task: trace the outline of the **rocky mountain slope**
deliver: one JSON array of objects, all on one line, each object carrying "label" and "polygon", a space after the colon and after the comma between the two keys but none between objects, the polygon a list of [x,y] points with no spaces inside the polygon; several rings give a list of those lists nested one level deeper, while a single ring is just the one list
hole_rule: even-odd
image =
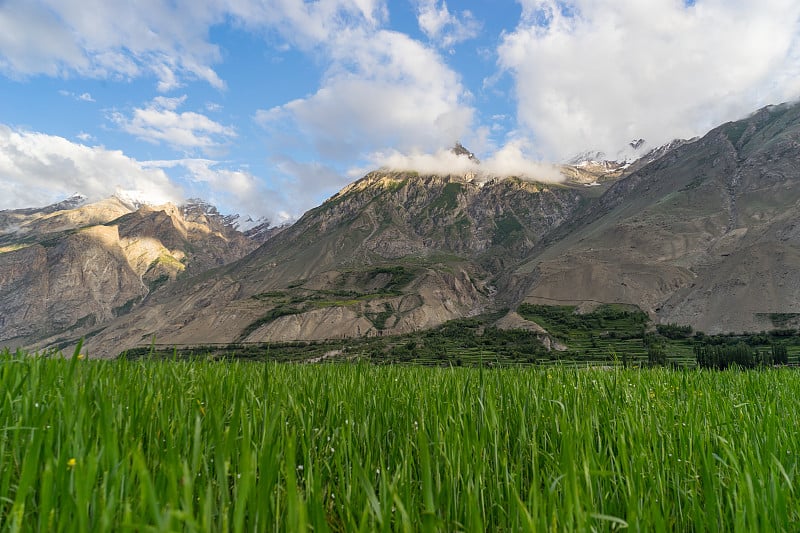
[{"label": "rocky mountain slope", "polygon": [[118,197],[91,204],[76,196],[60,203],[42,208],[0,212],[0,341],[11,346],[97,327],[128,312],[181,275],[193,275],[242,257],[256,247],[256,243],[231,227],[230,222],[209,206],[193,201],[179,208],[170,204],[158,207],[136,206]]},{"label": "rocky mountain slope", "polygon": [[636,304],[660,322],[686,323],[706,332],[755,331],[798,324],[800,294],[799,229],[800,205],[800,105],[766,107],[745,120],[721,125],[699,140],[684,145],[614,184],[605,194],[551,238],[551,242],[516,269],[514,276],[528,300],[543,303],[572,302],[591,306],[593,302],[619,302]]}]

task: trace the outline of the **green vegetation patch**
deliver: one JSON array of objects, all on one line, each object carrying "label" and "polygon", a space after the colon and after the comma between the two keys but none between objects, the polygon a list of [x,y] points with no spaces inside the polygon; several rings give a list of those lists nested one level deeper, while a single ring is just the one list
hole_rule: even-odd
[{"label": "green vegetation patch", "polygon": [[261,300],[268,300],[276,298],[282,298],[287,295],[287,291],[278,290],[273,291],[269,291],[256,294],[251,297],[252,299]]},{"label": "green vegetation patch", "polygon": [[0,246],[0,254],[4,253],[13,252],[30,246],[30,243],[18,243],[4,246]]},{"label": "green vegetation patch", "polygon": [[[142,298],[137,296],[130,299],[120,306],[116,307],[112,310],[113,316],[118,317],[130,313],[134,306],[140,302],[141,302]],[[93,323],[89,325],[95,325]]]},{"label": "green vegetation patch", "polygon": [[707,178],[704,176],[698,176],[681,188],[679,192],[684,192],[696,189],[703,185]]},{"label": "green vegetation patch", "polygon": [[724,127],[724,131],[726,135],[730,141],[734,146],[737,146],[741,140],[741,139],[749,124],[745,121],[737,121],[739,122],[734,122]]},{"label": "green vegetation patch", "polygon": [[693,327],[686,325],[680,325],[671,323],[669,324],[658,324],[656,327],[658,334],[669,339],[685,339],[690,337],[693,332]]},{"label": "green vegetation patch", "polygon": [[449,211],[458,207],[458,197],[463,191],[463,187],[461,183],[449,182],[443,188],[441,193],[430,205],[430,210],[440,210]]},{"label": "green vegetation patch", "polygon": [[389,303],[385,303],[382,311],[375,313],[365,313],[366,318],[370,321],[377,330],[385,330],[387,320],[394,315],[394,311]]},{"label": "green vegetation patch", "polygon": [[153,293],[170,280],[170,276],[166,273],[162,273],[148,283],[148,289],[150,293]]},{"label": "green vegetation patch", "polygon": [[[726,368],[730,364],[746,367],[785,364],[800,357],[800,331],[792,328],[783,328],[761,333],[735,333],[712,335],[693,331],[690,326],[675,324],[652,324],[644,313],[633,306],[614,304],[600,305],[593,313],[578,314],[575,306],[557,306],[521,304],[518,309],[519,315],[540,325],[569,349],[561,355],[562,361],[611,362],[625,364],[675,365],[689,367]],[[741,354],[740,345],[747,346],[747,356]]]},{"label": "green vegetation patch", "polygon": [[416,270],[400,265],[396,266],[384,266],[373,269],[369,272],[369,276],[374,278],[382,274],[388,274],[390,278],[389,282],[381,289],[383,293],[395,294],[399,294],[401,289],[410,283],[416,277]]},{"label": "green vegetation patch", "polygon": [[575,306],[552,306],[528,304],[524,303],[518,307],[518,313],[525,318],[536,322],[557,338],[567,341],[588,335],[611,338],[642,338],[644,333],[644,327],[649,321],[647,315],[637,308],[615,304],[605,304],[598,307],[591,313],[577,314]]},{"label": "green vegetation patch", "polygon": [[68,331],[77,330],[86,327],[96,326],[97,322],[97,317],[93,312],[84,316],[79,319],[72,325],[66,330]]},{"label": "green vegetation patch", "polygon": [[767,317],[775,328],[786,328],[786,327],[796,323],[800,320],[800,313],[757,313],[756,316],[760,318]]},{"label": "green vegetation patch", "polygon": [[498,245],[507,245],[523,235],[524,228],[516,217],[511,214],[507,214],[498,218],[495,223],[496,225],[493,237],[493,244]]},{"label": "green vegetation patch", "polygon": [[186,267],[186,265],[171,255],[165,253],[161,253],[157,258],[152,261],[148,267],[148,271],[161,265],[165,265],[176,269],[182,272]]},{"label": "green vegetation patch", "polygon": [[[403,188],[407,183],[409,179],[393,179],[384,181],[384,185],[383,190],[388,193],[396,192]],[[417,172],[408,172],[408,175],[415,177],[419,177]]]},{"label": "green vegetation patch", "polygon": [[305,312],[305,309],[300,309],[293,307],[285,306],[281,305],[270,310],[264,315],[247,326],[242,331],[239,337],[240,339],[244,339],[260,327],[274,321],[283,316],[289,316]]},{"label": "green vegetation patch", "polygon": [[[618,304],[603,304],[590,313],[578,314],[575,306],[558,306],[538,305],[523,303],[518,307],[518,313],[525,318],[538,324],[547,330],[550,335],[567,346],[568,350],[564,355],[565,359],[596,361],[612,361],[619,359],[625,363],[642,362],[652,360],[655,354],[647,352],[651,343],[666,342],[660,335],[647,335],[647,328],[650,324],[648,316],[636,307]],[[669,353],[672,359],[677,359],[686,364],[693,362],[693,346],[690,340],[682,345],[677,343],[670,347]]]}]

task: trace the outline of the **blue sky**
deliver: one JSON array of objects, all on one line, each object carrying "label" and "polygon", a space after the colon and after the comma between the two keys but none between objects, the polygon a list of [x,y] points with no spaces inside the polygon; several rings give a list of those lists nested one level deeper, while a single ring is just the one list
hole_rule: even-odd
[{"label": "blue sky", "polygon": [[95,200],[123,190],[156,202],[201,196],[228,212],[267,217],[274,222],[295,218],[371,168],[387,166],[437,171],[461,170],[446,150],[458,139],[479,155],[488,174],[524,174],[534,179],[552,179],[542,162],[558,162],[584,150],[601,150],[614,156],[632,139],[645,138],[651,146],[701,134],[719,123],[739,118],[762,106],[800,98],[800,5],[794,0],[766,0],[759,2],[656,0],[394,0],[1,0],[0,17],[0,209],[42,205],[79,191]]}]

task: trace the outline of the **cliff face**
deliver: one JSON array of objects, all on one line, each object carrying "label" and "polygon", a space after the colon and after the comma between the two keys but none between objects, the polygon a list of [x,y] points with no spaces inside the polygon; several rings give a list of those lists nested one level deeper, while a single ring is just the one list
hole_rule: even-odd
[{"label": "cliff face", "polygon": [[14,252],[0,253],[0,300],[2,304],[0,330],[6,340],[44,337],[60,332],[68,332],[71,328],[92,327],[107,321],[143,299],[147,291],[140,278],[127,261],[116,227],[94,226],[44,244],[34,244]]}]

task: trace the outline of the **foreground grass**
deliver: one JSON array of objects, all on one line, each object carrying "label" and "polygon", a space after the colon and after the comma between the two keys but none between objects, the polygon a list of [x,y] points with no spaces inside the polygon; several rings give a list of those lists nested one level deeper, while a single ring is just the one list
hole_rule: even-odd
[{"label": "foreground grass", "polygon": [[358,365],[295,365],[205,362],[89,361],[19,357],[0,355],[0,529],[5,531],[230,530],[516,531],[613,530],[627,526],[633,531],[774,531],[799,529],[800,509],[797,497],[800,414],[793,407],[800,388],[800,375],[791,370],[702,372],[517,368],[491,371]]}]

